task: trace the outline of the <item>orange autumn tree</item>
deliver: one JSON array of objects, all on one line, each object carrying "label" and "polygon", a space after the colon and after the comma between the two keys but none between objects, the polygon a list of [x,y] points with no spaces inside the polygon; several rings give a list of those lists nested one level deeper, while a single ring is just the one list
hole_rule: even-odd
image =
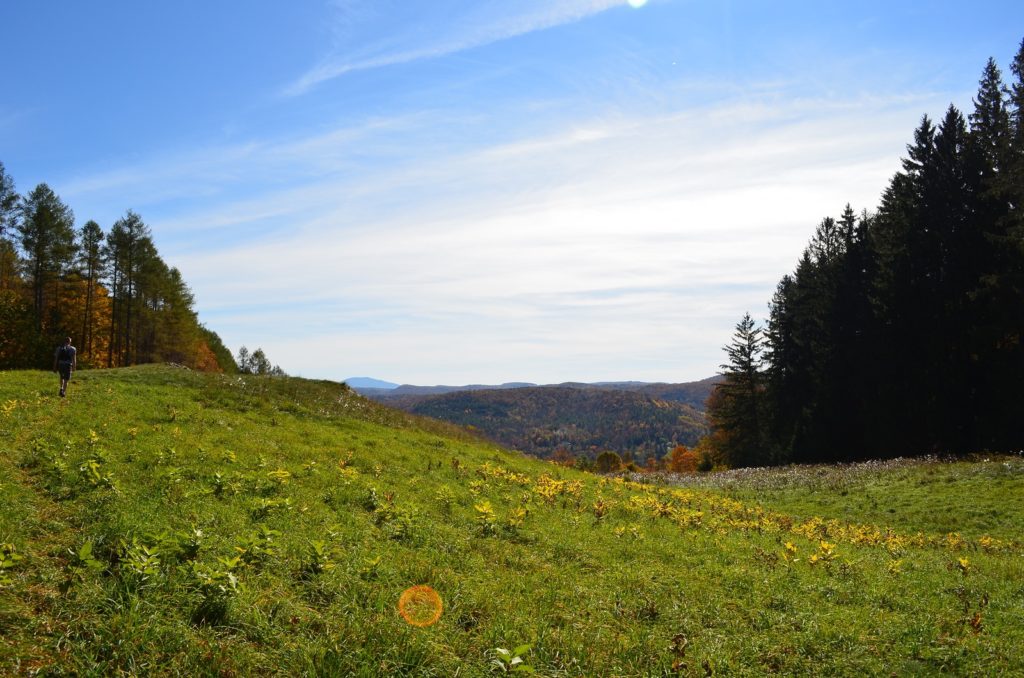
[{"label": "orange autumn tree", "polygon": [[670,472],[679,473],[696,473],[700,459],[699,454],[695,451],[690,449],[686,446],[680,444],[673,448],[669,455],[667,467]]}]

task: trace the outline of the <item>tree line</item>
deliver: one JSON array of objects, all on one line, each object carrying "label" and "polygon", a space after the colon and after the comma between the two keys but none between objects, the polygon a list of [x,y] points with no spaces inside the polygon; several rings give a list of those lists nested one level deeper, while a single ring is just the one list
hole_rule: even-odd
[{"label": "tree line", "polygon": [[900,171],[892,177],[876,211],[857,213],[848,205],[838,218],[823,218],[793,271],[780,280],[770,303],[767,323],[761,328],[746,314],[725,349],[724,380],[708,400],[711,448],[731,466],[843,461],[914,454],[1020,450],[1024,443],[1024,63],[1024,41],[1010,66],[1014,78],[1008,87],[994,59],[984,67],[972,112],[965,116],[951,104],[937,125],[925,114],[915,132]]},{"label": "tree line", "polygon": [[177,268],[169,267],[159,255],[150,229],[138,214],[129,210],[106,231],[91,219],[76,229],[73,212],[45,182],[23,195],[16,193],[14,182],[0,162],[0,368],[46,368],[51,364],[54,348],[64,336],[74,337],[81,367],[115,367],[151,362],[174,362],[205,371],[237,371],[236,362],[217,334],[199,323],[192,294]]}]

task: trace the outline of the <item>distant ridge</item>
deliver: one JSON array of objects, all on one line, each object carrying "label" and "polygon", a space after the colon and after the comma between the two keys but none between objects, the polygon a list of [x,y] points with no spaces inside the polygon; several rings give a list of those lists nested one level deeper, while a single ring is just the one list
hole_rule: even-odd
[{"label": "distant ridge", "polygon": [[496,390],[531,387],[538,385],[526,382],[508,382],[498,385],[489,385],[475,384],[459,386],[440,385],[432,386],[423,386],[404,384],[393,390],[389,395],[438,395],[455,392],[469,391]]},{"label": "distant ridge", "polygon": [[398,409],[468,427],[501,444],[542,457],[550,457],[561,450],[576,455],[592,456],[605,449],[632,454],[639,459],[649,456],[661,457],[675,444],[692,445],[708,431],[704,411],[707,397],[721,378],[711,377],[700,381],[678,384],[635,382],[574,383],[540,386],[509,382],[498,386],[469,385],[460,387],[404,385],[394,389],[356,389],[363,395]]},{"label": "distant ridge", "polygon": [[348,386],[358,391],[365,389],[370,389],[388,391],[398,388],[399,384],[385,381],[368,377],[355,377],[346,379],[345,382]]},{"label": "distant ridge", "polygon": [[[498,385],[487,385],[475,384],[458,386],[444,385],[426,386],[407,384],[400,385],[369,378],[356,378],[345,380],[347,384],[362,395],[386,401],[408,397],[441,395],[458,392],[498,390],[525,388],[552,388],[593,389],[613,391],[628,391],[642,393],[660,399],[686,404],[703,412],[705,402],[713,387],[722,379],[718,376],[713,376],[696,382],[674,383],[630,381],[585,383],[581,382],[565,382],[557,384],[540,385],[528,382],[508,382]],[[407,400],[401,403],[392,400],[392,404],[408,409],[412,403]]]}]

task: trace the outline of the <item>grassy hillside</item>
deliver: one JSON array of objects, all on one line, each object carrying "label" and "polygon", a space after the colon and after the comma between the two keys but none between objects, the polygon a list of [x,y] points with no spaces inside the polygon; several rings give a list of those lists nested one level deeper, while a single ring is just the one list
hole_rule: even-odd
[{"label": "grassy hillside", "polygon": [[[761,675],[767,672],[831,675],[949,673],[991,675],[1024,672],[1024,573],[1020,535],[993,517],[989,534],[982,514],[961,535],[915,529],[911,515],[875,523],[836,521],[781,490],[759,507],[755,493],[739,500],[743,478],[724,489],[654,487],[578,474],[507,452],[368,402],[326,382],[202,375],[169,367],[81,373],[66,400],[57,399],[55,376],[31,371],[0,374],[0,674],[291,675],[487,675],[512,665],[514,650],[540,675]],[[404,590],[424,584],[438,592],[444,608],[436,624],[420,627],[407,622],[396,608]],[[879,478],[871,493],[884,503],[898,494]],[[1024,489],[1018,466],[1003,491]],[[885,529],[905,519],[910,529]]]},{"label": "grassy hillside", "polygon": [[418,414],[473,428],[500,444],[545,458],[552,456],[557,449],[567,449],[572,455],[583,454],[592,458],[604,450],[633,454],[641,463],[646,456],[661,457],[676,444],[692,445],[707,432],[704,414],[688,405],[656,398],[644,393],[584,386],[579,388],[546,386],[542,387],[461,391],[435,395],[391,395],[379,398],[382,402]]},{"label": "grassy hillside", "polygon": [[943,461],[937,458],[901,459],[850,464],[791,466],[781,468],[741,469],[711,475],[676,478],[679,484],[688,487],[717,490],[741,501],[755,501],[798,518],[826,515],[849,521],[890,525],[903,531],[923,531],[933,533],[957,532],[977,539],[986,535],[1009,540],[1020,539],[1024,530],[1024,503],[1021,492],[1024,481],[1024,456],[977,455],[974,459]]}]

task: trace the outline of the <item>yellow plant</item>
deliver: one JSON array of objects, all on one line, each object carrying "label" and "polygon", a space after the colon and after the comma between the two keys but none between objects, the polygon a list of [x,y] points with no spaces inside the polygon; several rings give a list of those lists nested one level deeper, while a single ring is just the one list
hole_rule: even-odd
[{"label": "yellow plant", "polygon": [[280,468],[278,469],[267,473],[267,477],[280,486],[287,484],[288,480],[292,475],[289,471]]},{"label": "yellow plant", "polygon": [[522,527],[528,514],[528,509],[521,507],[515,507],[510,510],[506,520],[506,528],[513,532]]}]

